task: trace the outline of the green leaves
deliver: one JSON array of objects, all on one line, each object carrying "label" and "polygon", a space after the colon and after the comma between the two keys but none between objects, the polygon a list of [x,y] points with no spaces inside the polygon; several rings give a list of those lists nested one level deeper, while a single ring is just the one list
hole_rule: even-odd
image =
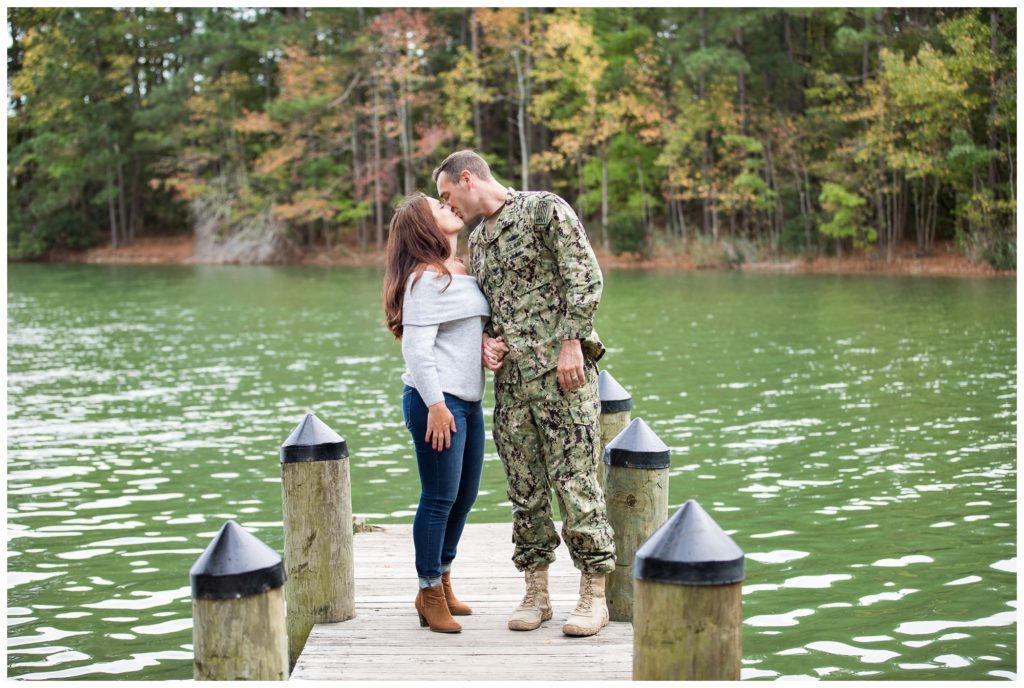
[{"label": "green leaves", "polygon": [[832,216],[829,220],[819,225],[819,230],[825,235],[836,239],[851,238],[855,247],[862,248],[877,239],[877,231],[863,225],[863,209],[866,203],[864,198],[836,183],[825,182],[818,198],[824,211]]},{"label": "green leaves", "polygon": [[430,172],[448,150],[478,146],[501,178],[516,183],[525,157],[536,180],[581,207],[592,230],[607,211],[609,238],[634,234],[638,217],[646,247],[656,232],[761,240],[813,250],[821,238],[868,245],[879,230],[882,243],[898,241],[912,224],[979,237],[984,230],[1011,237],[1015,228],[1016,140],[1016,11],[1012,8],[436,8],[38,8],[10,7],[8,142],[9,249],[14,257],[136,230],[188,227],[187,207],[225,208],[224,217],[285,223],[298,235],[327,237],[357,228],[364,244],[372,216],[383,239],[388,200],[409,188],[431,189]]}]

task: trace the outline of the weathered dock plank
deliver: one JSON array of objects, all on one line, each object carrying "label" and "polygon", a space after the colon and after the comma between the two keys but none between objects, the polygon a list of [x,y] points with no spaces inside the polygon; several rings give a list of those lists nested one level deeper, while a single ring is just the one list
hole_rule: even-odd
[{"label": "weathered dock plank", "polygon": [[457,595],[473,607],[474,615],[456,618],[464,629],[460,634],[439,634],[420,627],[413,603],[417,586],[410,524],[386,526],[384,531],[357,534],[354,538],[356,617],[345,622],[315,625],[290,677],[309,680],[631,680],[633,631],[630,623],[614,622],[592,638],[570,638],[561,632],[562,623],[576,604],[579,576],[563,543],[556,552],[557,560],[548,573],[555,617],[534,632],[516,632],[506,629],[507,618],[523,594],[523,578],[511,562],[511,524],[467,524],[452,572]]}]

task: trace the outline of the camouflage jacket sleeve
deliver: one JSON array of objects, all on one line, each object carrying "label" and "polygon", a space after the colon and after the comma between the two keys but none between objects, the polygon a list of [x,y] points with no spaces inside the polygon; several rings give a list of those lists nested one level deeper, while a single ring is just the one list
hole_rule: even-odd
[{"label": "camouflage jacket sleeve", "polygon": [[[481,239],[480,234],[483,230],[482,222],[478,227],[471,231],[468,242],[470,253],[470,264],[469,269],[472,275],[481,283],[484,257],[482,249],[480,245]],[[489,317],[485,320],[483,333],[492,338],[495,336],[491,317]]]},{"label": "camouflage jacket sleeve", "polygon": [[543,237],[555,256],[565,289],[563,304],[564,311],[561,315],[557,333],[559,339],[566,340],[589,338],[593,330],[593,319],[602,294],[603,282],[602,274],[584,227],[571,207],[562,199],[556,196],[549,206],[552,216]]}]

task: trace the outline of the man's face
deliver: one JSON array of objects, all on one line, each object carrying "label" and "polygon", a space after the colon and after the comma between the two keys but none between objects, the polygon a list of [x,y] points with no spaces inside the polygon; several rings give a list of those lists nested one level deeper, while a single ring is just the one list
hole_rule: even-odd
[{"label": "man's face", "polygon": [[480,214],[476,204],[476,195],[473,183],[475,179],[468,171],[464,171],[454,179],[449,179],[447,172],[441,172],[437,178],[437,186],[438,196],[445,205],[467,225],[478,219]]}]

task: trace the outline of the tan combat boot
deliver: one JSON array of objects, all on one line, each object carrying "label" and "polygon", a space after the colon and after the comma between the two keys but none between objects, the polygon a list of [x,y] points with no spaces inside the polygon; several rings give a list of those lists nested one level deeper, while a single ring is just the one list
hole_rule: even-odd
[{"label": "tan combat boot", "polygon": [[526,631],[533,630],[539,627],[543,621],[549,620],[553,617],[548,590],[548,569],[544,568],[525,572],[526,586],[526,592],[522,601],[508,621],[508,627],[512,630]]},{"label": "tan combat boot", "polygon": [[572,636],[591,636],[597,634],[601,628],[609,623],[609,615],[605,593],[605,574],[601,573],[585,574],[581,575],[580,588],[580,598],[576,607],[563,626],[563,633]]}]

